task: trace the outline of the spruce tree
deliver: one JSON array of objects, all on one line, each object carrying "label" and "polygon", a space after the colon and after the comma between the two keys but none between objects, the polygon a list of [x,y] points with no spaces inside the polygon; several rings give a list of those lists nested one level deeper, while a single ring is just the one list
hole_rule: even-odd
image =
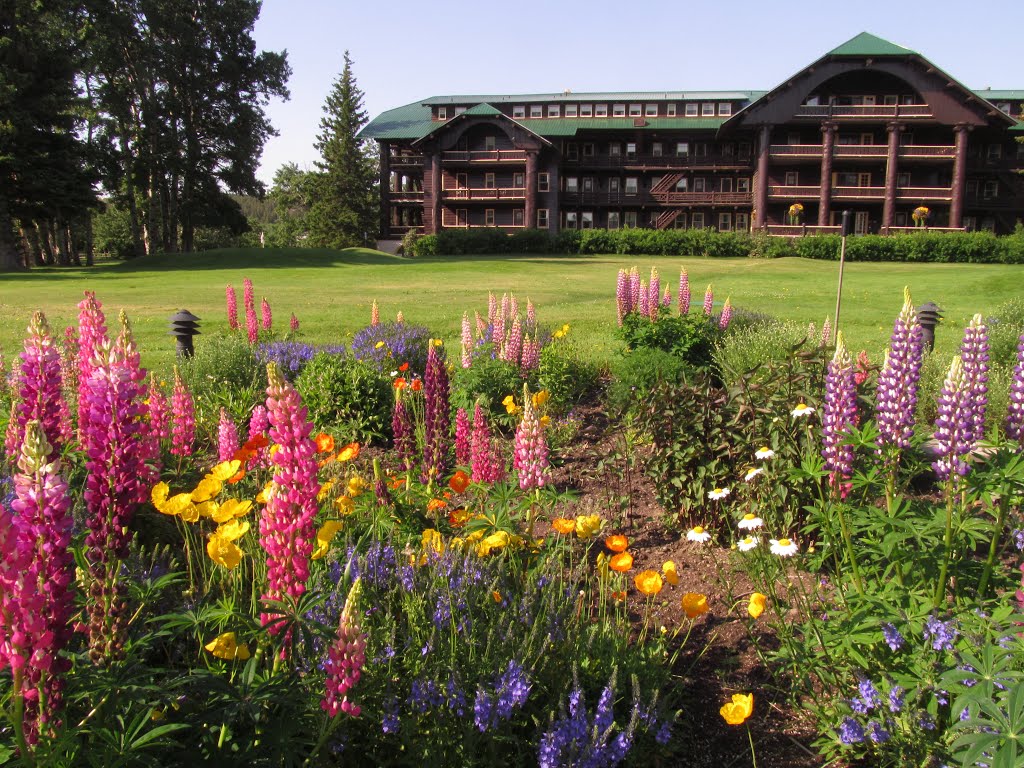
[{"label": "spruce tree", "polygon": [[378,229],[377,160],[367,141],[358,138],[358,132],[368,120],[363,107],[363,93],[356,84],[348,51],[344,55],[344,67],[327,98],[316,144],[322,159],[316,163],[318,171],[309,176],[310,209],[306,218],[309,234],[309,244],[315,247],[345,248],[372,244]]}]

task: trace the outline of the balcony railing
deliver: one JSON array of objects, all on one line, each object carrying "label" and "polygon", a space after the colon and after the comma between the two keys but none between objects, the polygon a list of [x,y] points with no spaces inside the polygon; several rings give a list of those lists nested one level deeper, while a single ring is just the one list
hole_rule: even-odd
[{"label": "balcony railing", "polygon": [[897,189],[897,199],[901,201],[952,201],[952,189],[943,187],[933,188],[911,187],[901,187]]},{"label": "balcony railing", "polygon": [[951,158],[955,156],[955,146],[951,145],[901,145],[899,148],[899,158]]},{"label": "balcony railing", "polygon": [[665,154],[661,155],[645,154],[636,155],[602,156],[578,156],[574,158],[563,157],[564,166],[575,168],[634,168],[638,170],[653,169],[694,168],[731,166],[740,167],[749,167],[752,161],[752,155],[735,155],[715,154],[698,156],[693,154],[679,155]]},{"label": "balcony railing", "polygon": [[816,185],[812,186],[808,185],[798,186],[768,185],[768,194],[770,198],[783,198],[796,200],[802,198],[818,197],[820,194],[820,185]]},{"label": "balcony railing", "polygon": [[425,193],[421,190],[417,191],[408,190],[404,191],[398,190],[394,190],[390,192],[388,197],[391,202],[401,202],[405,201],[416,202],[422,202]]},{"label": "balcony railing", "polygon": [[391,167],[400,166],[422,166],[424,158],[423,155],[392,155],[387,159]]},{"label": "balcony railing", "polygon": [[526,192],[525,188],[506,188],[470,188],[446,189],[441,191],[442,199],[451,200],[479,200],[483,201],[506,200],[525,200]]},{"label": "balcony railing", "polygon": [[[955,147],[951,145],[901,145],[898,149],[898,157],[902,159],[935,159],[952,158],[955,154]],[[861,145],[838,144],[833,146],[833,156],[838,159],[859,158],[886,158],[888,151],[887,145]],[[776,157],[820,159],[823,149],[821,144],[801,144],[797,145],[771,145],[769,151],[771,155]]]},{"label": "balcony railing", "polygon": [[491,163],[518,162],[526,162],[526,150],[484,150],[482,151],[446,151],[441,153],[441,161],[450,162]]},{"label": "balcony railing", "polygon": [[654,195],[657,200],[666,204],[711,205],[748,205],[752,203],[752,193],[726,192],[674,192],[658,193]]},{"label": "balcony railing", "polygon": [[[944,187],[899,187],[896,193],[896,199],[903,202],[928,201],[950,201],[952,197],[951,189]],[[884,200],[886,188],[869,186],[834,186],[831,191],[831,199],[836,200],[858,200],[877,201]],[[820,197],[821,186],[774,186],[768,188],[769,197],[777,199],[797,200]]]},{"label": "balcony railing", "polygon": [[841,226],[794,225],[773,225],[769,224],[766,228],[769,235],[775,236],[798,237],[806,235],[829,234],[841,234]]},{"label": "balcony railing", "polygon": [[914,118],[928,118],[932,116],[931,109],[928,104],[906,105],[879,105],[801,105],[797,109],[794,117],[800,117],[830,119],[871,119]]}]

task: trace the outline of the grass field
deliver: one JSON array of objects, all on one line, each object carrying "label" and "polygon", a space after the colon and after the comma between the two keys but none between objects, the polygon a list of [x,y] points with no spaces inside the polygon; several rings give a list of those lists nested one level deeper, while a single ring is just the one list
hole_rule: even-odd
[{"label": "grass field", "polygon": [[[31,311],[43,309],[57,332],[75,319],[83,290],[95,290],[112,325],[122,307],[132,320],[147,366],[162,369],[173,360],[173,341],[167,334],[169,316],[185,307],[200,317],[203,334],[226,330],[224,284],[232,283],[240,296],[243,276],[254,280],[257,299],[266,296],[274,311],[274,327],[283,332],[293,311],[301,321],[300,338],[315,343],[349,341],[354,332],[369,322],[371,301],[377,300],[384,319],[401,310],[409,322],[424,324],[451,342],[457,341],[463,311],[486,311],[487,292],[515,292],[525,306],[527,296],[535,302],[541,324],[571,323],[575,339],[599,357],[615,347],[615,281],[618,268],[638,265],[644,278],[655,265],[675,295],[680,265],[688,269],[695,303],[700,304],[707,283],[713,283],[717,305],[730,295],[734,306],[800,322],[821,322],[834,311],[838,264],[797,259],[762,260],[688,258],[652,256],[481,256],[407,260],[368,250],[233,249],[188,255],[166,255],[84,269],[39,269],[23,274],[0,274],[0,344],[8,358],[18,350]],[[902,302],[902,287],[909,284],[916,304],[933,301],[945,310],[945,322],[937,333],[939,349],[952,350],[959,341],[960,329],[974,312],[988,313],[995,306],[1022,293],[1024,270],[1021,266],[945,264],[848,263],[845,273],[841,323],[852,348],[876,352],[883,347]]]}]

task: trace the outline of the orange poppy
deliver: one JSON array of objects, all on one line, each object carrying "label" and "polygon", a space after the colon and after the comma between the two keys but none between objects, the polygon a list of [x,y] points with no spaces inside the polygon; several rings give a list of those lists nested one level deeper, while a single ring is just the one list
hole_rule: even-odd
[{"label": "orange poppy", "polygon": [[709,611],[709,607],[706,594],[694,593],[687,592],[682,598],[682,607],[687,617],[693,619]]},{"label": "orange poppy", "polygon": [[358,442],[353,442],[343,447],[339,452],[337,456],[337,461],[342,462],[349,461],[357,458],[360,452],[360,446]]},{"label": "orange poppy", "polygon": [[447,502],[441,499],[434,498],[430,500],[427,504],[427,512],[433,512],[443,508],[447,506]]},{"label": "orange poppy", "polygon": [[404,372],[408,370],[409,368],[409,364],[408,362],[404,362],[398,369],[400,372]]},{"label": "orange poppy", "polygon": [[619,553],[624,552],[628,546],[628,540],[626,536],[619,534],[606,537],[605,545],[609,551]]},{"label": "orange poppy", "polygon": [[618,572],[625,572],[631,569],[633,564],[633,556],[627,552],[621,552],[609,558],[609,568]]},{"label": "orange poppy", "polygon": [[389,489],[396,490],[400,488],[405,485],[405,479],[397,477],[391,479],[388,485]]},{"label": "orange poppy", "polygon": [[612,599],[617,602],[625,601],[626,597],[626,593],[623,589],[623,591],[613,591],[611,594]]},{"label": "orange poppy", "polygon": [[329,463],[337,459],[337,455],[331,454],[319,461],[318,466],[322,468]]},{"label": "orange poppy", "polygon": [[245,469],[240,469],[236,474],[227,480],[227,484],[235,484],[244,478],[246,473]]},{"label": "orange poppy", "polygon": [[248,439],[243,448],[250,451],[255,451],[267,447],[270,443],[268,436],[264,434],[258,434]]},{"label": "orange poppy", "polygon": [[243,446],[236,450],[232,458],[234,460],[240,461],[243,466],[256,456],[255,451],[249,449]]},{"label": "orange poppy", "polygon": [[451,499],[452,495],[451,492],[446,490],[442,494],[442,496],[446,501]]},{"label": "orange poppy", "polygon": [[423,389],[423,384],[421,379],[416,379],[412,382],[411,387],[412,391],[419,391]]},{"label": "orange poppy", "polygon": [[403,377],[398,377],[394,380],[393,385],[396,389],[400,390],[404,389],[407,385],[407,380]]},{"label": "orange poppy", "polygon": [[456,528],[461,527],[469,520],[470,516],[469,511],[463,508],[458,508],[451,511],[448,516],[449,525]]},{"label": "orange poppy", "polygon": [[575,529],[576,524],[574,519],[561,518],[557,518],[552,521],[552,526],[556,532],[564,535],[571,534]]},{"label": "orange poppy", "polygon": [[458,470],[450,480],[449,485],[450,488],[457,493],[464,493],[470,482],[470,477],[462,470]]},{"label": "orange poppy", "polygon": [[494,590],[492,593],[492,597],[495,602],[496,603],[500,604],[503,599],[502,595],[498,591]]},{"label": "orange poppy", "polygon": [[663,581],[660,575],[656,572],[652,570],[645,570],[636,575],[635,580],[635,584],[638,590],[643,594],[647,596],[652,596],[658,594],[661,590],[663,586]]},{"label": "orange poppy", "polygon": [[318,433],[314,439],[316,443],[318,453],[328,453],[333,451],[335,443],[333,437],[325,433]]}]

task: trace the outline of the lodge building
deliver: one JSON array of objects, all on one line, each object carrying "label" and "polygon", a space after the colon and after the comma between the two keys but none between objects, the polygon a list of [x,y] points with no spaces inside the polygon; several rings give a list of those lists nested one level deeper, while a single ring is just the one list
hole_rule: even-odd
[{"label": "lodge building", "polygon": [[[412,230],[431,234],[447,228],[496,227],[510,231],[530,227],[548,230],[635,227],[709,227],[724,231],[756,229],[783,235],[836,231],[841,210],[851,210],[855,233],[889,233],[915,226],[914,210],[928,208],[927,227],[1010,232],[1024,215],[1024,138],[1023,91],[971,91],[917,53],[864,32],[831,51],[770,91],[579,93],[434,97],[382,113],[363,128],[360,136],[380,143],[381,237],[397,238]],[[804,209],[795,219],[791,213],[797,202]]]}]

